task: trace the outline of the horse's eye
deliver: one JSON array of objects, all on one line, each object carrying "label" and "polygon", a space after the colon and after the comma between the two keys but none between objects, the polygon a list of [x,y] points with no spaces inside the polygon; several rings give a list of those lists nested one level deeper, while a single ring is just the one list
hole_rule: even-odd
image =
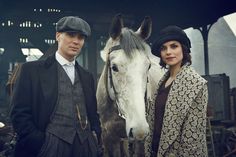
[{"label": "horse's eye", "polygon": [[112,65],[112,67],[111,67],[114,72],[118,72],[119,71],[117,66],[116,65]]}]

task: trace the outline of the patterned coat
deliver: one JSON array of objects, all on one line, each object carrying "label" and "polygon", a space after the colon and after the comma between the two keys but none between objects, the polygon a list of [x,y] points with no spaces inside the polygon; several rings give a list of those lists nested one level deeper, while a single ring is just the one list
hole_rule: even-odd
[{"label": "patterned coat", "polygon": [[[163,119],[163,123],[160,140],[158,153],[157,157],[207,157],[206,132],[206,113],[208,100],[207,81],[198,74],[188,65],[184,65],[181,70],[177,75],[171,87],[167,100]],[[150,126],[150,133],[145,142],[145,156],[150,157],[152,139],[154,127],[155,103],[155,99],[157,94],[157,90],[152,93],[148,101],[147,114],[147,119]],[[168,76],[168,71],[163,77],[158,84],[156,89],[158,89],[163,82]]]}]

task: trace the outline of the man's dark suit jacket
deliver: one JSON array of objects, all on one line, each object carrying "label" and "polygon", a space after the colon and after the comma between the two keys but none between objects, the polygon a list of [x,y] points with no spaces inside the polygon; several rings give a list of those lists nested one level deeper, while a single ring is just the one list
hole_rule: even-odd
[{"label": "man's dark suit jacket", "polygon": [[[43,60],[25,63],[22,67],[21,72],[17,81],[14,93],[12,100],[12,106],[11,117],[13,126],[18,136],[17,145],[16,143],[15,153],[17,157],[35,157],[44,142],[45,136],[45,131],[51,115],[57,102],[58,90],[58,78],[57,65],[58,63],[55,58],[55,54]],[[95,131],[98,137],[100,137],[101,131],[99,116],[97,113],[97,105],[95,93],[94,81],[92,75],[86,71],[76,62],[75,68],[78,72],[84,92],[88,118],[90,122],[91,126],[91,130]]]}]

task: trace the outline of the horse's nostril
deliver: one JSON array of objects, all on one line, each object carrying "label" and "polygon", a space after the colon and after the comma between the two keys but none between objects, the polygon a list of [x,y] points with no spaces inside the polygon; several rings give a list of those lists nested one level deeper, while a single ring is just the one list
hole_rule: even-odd
[{"label": "horse's nostril", "polygon": [[132,133],[133,128],[131,128],[129,132],[129,137],[133,138],[134,136],[133,135],[133,131]]},{"label": "horse's nostril", "polygon": [[129,140],[134,140],[135,139],[139,141],[141,141],[145,139],[149,133],[149,130],[145,130],[141,129],[131,128],[128,135],[129,135]]}]

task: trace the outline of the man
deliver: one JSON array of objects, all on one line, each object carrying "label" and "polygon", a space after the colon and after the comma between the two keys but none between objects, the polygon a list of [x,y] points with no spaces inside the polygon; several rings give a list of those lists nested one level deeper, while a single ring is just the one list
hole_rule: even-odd
[{"label": "man", "polygon": [[[75,60],[76,57],[80,52],[84,44],[85,39],[91,34],[90,27],[86,21],[78,17],[68,16],[61,19],[57,22],[56,29],[56,39],[58,43],[58,49],[55,54],[42,60],[27,63],[23,64],[20,75],[17,81],[16,86],[12,100],[13,107],[11,113],[12,124],[18,136],[15,152],[15,157],[96,157],[100,153],[98,147],[101,143],[100,137],[101,131],[99,116],[97,112],[97,105],[95,93],[94,81],[91,74],[84,70]],[[96,139],[94,133],[96,133]]]}]

